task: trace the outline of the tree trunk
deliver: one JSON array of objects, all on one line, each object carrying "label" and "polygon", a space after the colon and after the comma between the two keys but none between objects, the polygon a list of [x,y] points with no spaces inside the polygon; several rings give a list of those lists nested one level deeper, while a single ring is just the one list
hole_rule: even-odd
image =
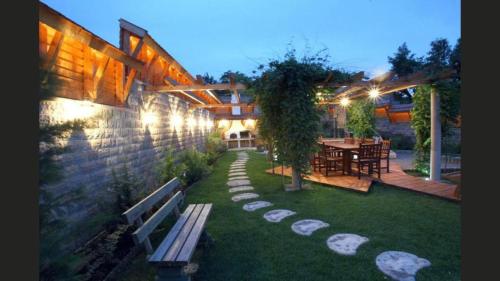
[{"label": "tree trunk", "polygon": [[292,189],[298,190],[302,188],[302,179],[300,174],[296,169],[292,167],[292,183],[291,185]]}]

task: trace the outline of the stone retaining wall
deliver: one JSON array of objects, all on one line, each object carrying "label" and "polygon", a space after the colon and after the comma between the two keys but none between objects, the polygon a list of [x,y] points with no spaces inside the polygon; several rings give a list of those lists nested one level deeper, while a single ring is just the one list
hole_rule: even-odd
[{"label": "stone retaining wall", "polygon": [[135,84],[125,107],[116,107],[97,104],[85,101],[57,98],[40,102],[40,124],[50,124],[77,119],[85,119],[89,125],[81,132],[75,132],[67,138],[59,141],[71,150],[60,156],[59,162],[63,168],[64,179],[56,184],[44,187],[55,195],[68,194],[81,188],[86,198],[78,202],[69,202],[55,212],[59,216],[76,220],[81,220],[91,214],[99,202],[112,200],[114,198],[107,189],[112,178],[112,170],[119,171],[125,164],[131,173],[143,181],[145,190],[158,186],[156,167],[167,147],[171,147],[178,151],[194,146],[203,151],[206,137],[210,131],[213,118],[208,111],[199,109],[190,112],[188,103],[172,95],[160,94],[141,94],[138,89]]}]

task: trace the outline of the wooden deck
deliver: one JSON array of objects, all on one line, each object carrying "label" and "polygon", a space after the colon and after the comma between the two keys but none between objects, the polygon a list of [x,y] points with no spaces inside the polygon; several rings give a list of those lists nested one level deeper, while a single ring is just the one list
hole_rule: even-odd
[{"label": "wooden deck", "polygon": [[[380,180],[375,174],[374,177],[364,176],[359,179],[355,176],[342,175],[341,172],[336,172],[326,177],[321,173],[315,171],[310,175],[306,176],[305,179],[313,182],[359,192],[368,192],[373,181],[377,181],[398,188],[426,194],[454,201],[460,201],[460,199],[454,194],[457,185],[427,180],[406,174],[397,163],[391,160],[391,166],[390,173],[382,172]],[[290,177],[291,175],[291,168],[286,166],[283,170],[283,175]],[[274,168],[275,175],[281,175],[282,168],[279,166]],[[273,168],[266,170],[266,173],[273,174]]]}]

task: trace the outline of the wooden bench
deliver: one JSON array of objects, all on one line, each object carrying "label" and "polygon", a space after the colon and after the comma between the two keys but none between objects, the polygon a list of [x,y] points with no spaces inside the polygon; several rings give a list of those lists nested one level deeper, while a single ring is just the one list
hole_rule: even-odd
[{"label": "wooden bench", "polygon": [[[132,234],[135,244],[143,244],[148,255],[148,262],[157,267],[157,275],[156,280],[191,280],[190,274],[186,268],[189,264],[196,247],[201,238],[206,243],[210,243],[211,240],[205,229],[205,225],[212,208],[212,204],[189,204],[181,215],[179,209],[179,204],[183,201],[184,195],[182,191],[178,191],[164,204],[144,222],[142,217],[147,213],[164,198],[172,194],[180,186],[180,182],[178,178],[174,178],[126,211],[122,214],[129,224],[135,223],[139,228]],[[150,241],[149,236],[165,218],[168,215],[173,212],[178,219],[158,247],[154,251]]]}]

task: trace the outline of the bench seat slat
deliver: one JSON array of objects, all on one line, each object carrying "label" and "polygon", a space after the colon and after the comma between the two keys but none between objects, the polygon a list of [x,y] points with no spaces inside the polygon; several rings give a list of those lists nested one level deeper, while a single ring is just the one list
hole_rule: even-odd
[{"label": "bench seat slat", "polygon": [[193,212],[195,204],[190,204],[182,214],[161,243],[153,254],[148,261],[152,263],[161,262],[168,249],[169,249],[181,230],[184,226],[186,222]]},{"label": "bench seat slat", "polygon": [[179,191],[171,198],[140,227],[135,231],[132,235],[134,239],[137,244],[142,243],[148,236],[163,220],[178,204],[183,194]]},{"label": "bench seat slat", "polygon": [[207,220],[212,208],[212,204],[205,204],[203,209],[191,231],[184,244],[176,259],[176,262],[183,263],[188,263],[193,255],[195,249],[204,228]]},{"label": "bench seat slat", "polygon": [[122,214],[126,219],[129,224],[131,224],[136,220],[144,213],[149,210],[162,199],[169,194],[173,192],[174,189],[180,186],[180,180],[176,177],[173,179],[139,202]]},{"label": "bench seat slat", "polygon": [[203,208],[204,204],[197,204],[191,215],[178,235],[170,248],[167,252],[162,261],[166,263],[173,264],[177,263],[175,261],[178,254],[184,244],[196,221]]}]

